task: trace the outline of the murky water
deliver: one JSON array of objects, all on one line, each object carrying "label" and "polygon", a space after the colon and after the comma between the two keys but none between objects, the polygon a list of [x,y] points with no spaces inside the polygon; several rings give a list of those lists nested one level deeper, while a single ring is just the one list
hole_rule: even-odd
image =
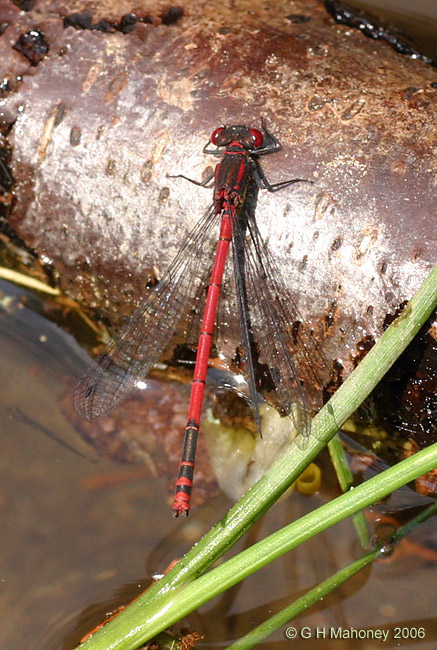
[{"label": "murky water", "polygon": [[[85,445],[58,405],[60,398],[89,362],[73,338],[35,312],[18,306],[18,297],[29,294],[6,283],[1,283],[0,318],[0,524],[0,600],[1,604],[0,647],[21,650],[69,650],[83,634],[100,621],[108,610],[135,597],[171,560],[181,555],[225,512],[230,503],[224,496],[194,510],[188,521],[174,521],[170,515],[165,480],[141,476],[137,465],[119,465],[100,458]],[[378,647],[429,650],[436,647],[437,635],[435,584],[437,577],[437,528],[434,520],[423,525],[387,563],[380,562],[351,580],[294,624],[299,637],[290,642],[280,629],[260,648],[307,650],[309,641],[300,637],[301,628],[325,630],[318,639],[311,639],[311,648],[326,650],[333,648],[366,650]],[[206,636],[200,647],[223,647],[293,600],[305,590],[354,559],[359,552],[352,524],[348,520],[294,551],[189,617],[186,625]],[[330,497],[334,489],[329,464],[325,459],[324,495],[310,499],[295,494],[275,507],[238,545],[239,549],[281,527]],[[435,24],[408,16],[399,23],[417,39],[417,24],[427,53],[435,57]],[[329,637],[329,629],[388,630],[388,642],[335,640]],[[396,626],[408,631],[425,628],[425,639],[393,638]],[[436,21],[437,3],[428,2],[432,19]],[[397,1],[395,11],[403,10]],[[430,23],[434,37],[428,35]]]},{"label": "murky water", "polygon": [[[62,626],[61,638],[76,628],[81,610],[109,597],[124,583],[146,581],[189,547],[192,528],[197,536],[201,531],[194,518],[186,530],[187,540],[180,532],[181,526],[172,519],[166,501],[167,492],[164,480],[138,478],[138,466],[117,464],[97,458],[90,447],[85,446],[59,408],[59,400],[72,378],[83,370],[88,360],[71,337],[30,309],[17,307],[17,298],[10,301],[3,296],[2,304],[11,312],[0,313],[0,375],[2,379],[0,414],[1,457],[0,464],[0,511],[2,531],[0,538],[0,573],[3,622],[0,628],[0,646],[23,649],[48,648],[47,640],[55,627]],[[1,289],[18,297],[26,293],[2,282]],[[58,636],[50,647],[62,647]],[[130,599],[139,591],[134,585]]]},{"label": "murky water", "polygon": [[[205,506],[194,510],[188,521],[175,521],[170,515],[165,480],[140,477],[137,465],[120,465],[97,458],[90,448],[84,445],[59,408],[59,398],[68,387],[72,376],[80,374],[88,359],[69,335],[26,307],[18,308],[18,297],[26,293],[3,282],[0,321],[0,370],[2,381],[0,416],[1,455],[0,466],[0,514],[2,525],[0,540],[0,568],[2,616],[0,647],[24,650],[70,650],[83,633],[98,623],[113,606],[129,601],[148,585],[152,574],[162,572],[169,562],[189,548],[225,511],[230,502],[222,496]],[[437,532],[434,520],[429,522],[414,535],[410,544],[402,546],[403,554],[360,574],[294,624],[296,628],[389,629],[390,647],[430,649],[436,646],[437,630],[434,586],[437,575]],[[224,647],[338,568],[353,560],[358,552],[353,526],[348,521],[321,535],[191,615],[185,623],[206,637],[199,647]],[[325,458],[324,495],[309,499],[295,493],[272,510],[238,545],[240,549],[293,520],[332,496],[335,489],[329,464]],[[376,648],[378,643],[319,638],[311,641],[311,648]],[[392,637],[395,626],[407,628],[424,627],[427,637],[422,641],[401,640],[399,647]],[[261,648],[290,648],[282,630],[274,634]],[[308,640],[297,637],[292,648],[308,648]],[[403,505],[411,503],[411,494]]]}]

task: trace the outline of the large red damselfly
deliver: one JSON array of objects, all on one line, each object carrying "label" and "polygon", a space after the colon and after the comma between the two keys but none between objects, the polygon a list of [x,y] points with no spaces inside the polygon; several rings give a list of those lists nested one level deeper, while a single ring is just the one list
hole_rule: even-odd
[{"label": "large red damselfly", "polygon": [[[206,186],[213,180],[214,188],[213,203],[188,236],[164,277],[142,302],[127,323],[117,334],[79,382],[75,390],[74,403],[76,412],[91,421],[108,413],[142,381],[159,358],[177,331],[186,324],[188,311],[195,312],[191,305],[199,303],[209,276],[209,281],[199,336],[183,450],[173,507],[174,516],[189,514],[197,440],[207,372],[221,288],[229,246],[232,248],[234,283],[249,394],[257,428],[261,434],[254,355],[261,354],[268,368],[282,412],[290,416],[296,430],[305,437],[310,433],[310,408],[306,386],[318,384],[309,358],[317,347],[302,339],[302,323],[293,302],[289,299],[271,254],[261,238],[254,216],[258,188],[273,192],[304,180],[292,179],[273,184],[268,181],[257,160],[258,156],[278,152],[282,146],[262,122],[262,132],[242,126],[220,127],[214,131],[203,152],[222,157],[214,172],[201,183],[180,175],[172,177],[185,179],[197,185]],[[213,234],[220,221],[219,237]]]}]

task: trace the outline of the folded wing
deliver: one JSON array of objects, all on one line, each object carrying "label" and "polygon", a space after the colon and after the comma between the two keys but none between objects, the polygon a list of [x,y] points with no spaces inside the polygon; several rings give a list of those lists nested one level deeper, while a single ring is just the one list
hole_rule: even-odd
[{"label": "folded wing", "polygon": [[138,381],[143,381],[152,367],[159,359],[170,341],[177,331],[199,297],[201,290],[199,286],[212,264],[217,235],[214,226],[219,222],[219,217],[211,206],[190,233],[161,281],[142,301],[125,326],[121,328],[107,346],[101,355],[97,357],[76,387],[74,395],[74,406],[77,413],[91,421],[106,415],[135,388]]}]

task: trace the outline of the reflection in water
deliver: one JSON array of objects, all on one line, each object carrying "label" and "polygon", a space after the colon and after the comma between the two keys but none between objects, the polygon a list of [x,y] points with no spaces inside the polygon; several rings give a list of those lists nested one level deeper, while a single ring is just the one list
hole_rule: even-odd
[{"label": "reflection in water", "polygon": [[[187,522],[175,521],[169,514],[164,479],[138,476],[138,466],[125,465],[120,469],[108,460],[90,461],[93,455],[59,408],[59,400],[72,376],[78,376],[89,361],[73,339],[43,317],[19,305],[17,297],[8,303],[13,307],[0,313],[0,372],[3,379],[0,409],[0,511],[3,532],[0,538],[0,574],[4,615],[0,632],[0,647],[34,650],[67,650],[86,632],[102,620],[106,612],[135,598],[172,559],[180,557],[225,511],[229,502],[222,495],[194,511]],[[305,544],[188,617],[187,626],[204,635],[208,647],[221,646],[240,636],[356,556],[356,539],[352,524],[348,520]],[[419,551],[437,545],[434,521],[429,521],[414,533],[407,566],[404,554],[398,562],[394,553],[389,565],[380,563],[355,578],[309,612],[301,623],[309,626],[390,627],[432,616],[435,612],[433,585],[436,571],[433,554]],[[272,509],[237,546],[238,551],[303,514],[336,493],[337,488],[328,460],[321,458],[324,494],[309,499],[296,493]],[[281,630],[259,648],[285,643]],[[427,637],[432,640],[436,626],[426,620]],[[18,297],[24,293],[5,284],[1,288]],[[295,640],[293,648],[307,650],[307,641]],[[311,645],[322,650],[332,647],[326,640]],[[410,649],[427,647],[412,641],[402,646]],[[420,498],[409,490],[408,508],[414,499],[421,503]],[[92,488],[98,478],[99,489]],[[117,479],[122,472],[124,483]]]},{"label": "reflection in water", "polygon": [[[107,460],[96,459],[91,447],[85,444],[59,408],[59,400],[71,380],[82,372],[89,360],[72,338],[26,305],[42,308],[31,294],[1,282],[0,313],[0,370],[2,381],[0,412],[0,432],[2,453],[0,461],[0,513],[2,520],[2,534],[0,538],[0,572],[3,612],[7,612],[0,630],[0,647],[49,650],[61,647],[60,635],[66,636],[77,629],[77,613],[97,602],[104,602],[123,584],[134,580],[143,573],[149,550],[157,547],[162,538],[179,528],[171,518],[166,501],[167,491],[163,479],[138,478],[138,465],[118,466]],[[180,556],[190,543],[185,540],[174,546],[173,553]],[[104,488],[97,490],[91,488],[97,475]],[[164,564],[153,567],[156,574],[166,568]],[[123,473],[124,483],[118,482],[118,472]],[[27,303],[20,301],[25,294]]]},{"label": "reflection in water", "polygon": [[87,458],[87,456],[81,452],[75,447],[71,445],[65,440],[64,440],[54,432],[26,415],[18,406],[7,407],[6,411],[10,419],[25,424],[34,430],[38,430],[39,431],[59,444],[64,446],[73,453],[83,458]]}]

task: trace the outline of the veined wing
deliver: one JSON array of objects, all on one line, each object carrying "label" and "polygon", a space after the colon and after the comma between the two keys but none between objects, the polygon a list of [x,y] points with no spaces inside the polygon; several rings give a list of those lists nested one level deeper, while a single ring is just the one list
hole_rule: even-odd
[{"label": "veined wing", "polygon": [[[250,290],[252,285],[248,276],[247,261],[246,254],[247,222],[243,214],[239,219],[235,213],[233,221],[233,227],[232,246],[236,299],[239,315],[241,344],[244,352],[246,373],[252,409],[258,433],[262,436],[261,427],[261,420],[258,405],[256,381],[251,342],[252,342],[253,326],[249,304],[248,290]],[[256,303],[251,307],[256,310]]]},{"label": "veined wing", "polygon": [[216,244],[216,238],[211,237],[214,227],[220,221],[212,205],[189,234],[167,271],[164,277],[144,299],[128,321],[116,334],[106,347],[102,354],[98,356],[76,386],[74,397],[74,406],[77,413],[90,421],[104,416],[110,411],[134,389],[138,381],[144,380],[151,368],[158,360],[179,327],[184,315],[190,310],[192,299],[199,295],[199,283],[213,263],[213,250]]},{"label": "veined wing", "polygon": [[311,411],[321,405],[323,384],[319,377],[325,362],[309,329],[302,321],[295,303],[288,295],[278,269],[272,255],[263,241],[253,215],[249,213],[246,218],[245,272],[251,328],[254,340],[258,343],[260,355],[268,366],[282,410],[291,418],[296,429],[304,436],[308,436],[310,432]]}]

